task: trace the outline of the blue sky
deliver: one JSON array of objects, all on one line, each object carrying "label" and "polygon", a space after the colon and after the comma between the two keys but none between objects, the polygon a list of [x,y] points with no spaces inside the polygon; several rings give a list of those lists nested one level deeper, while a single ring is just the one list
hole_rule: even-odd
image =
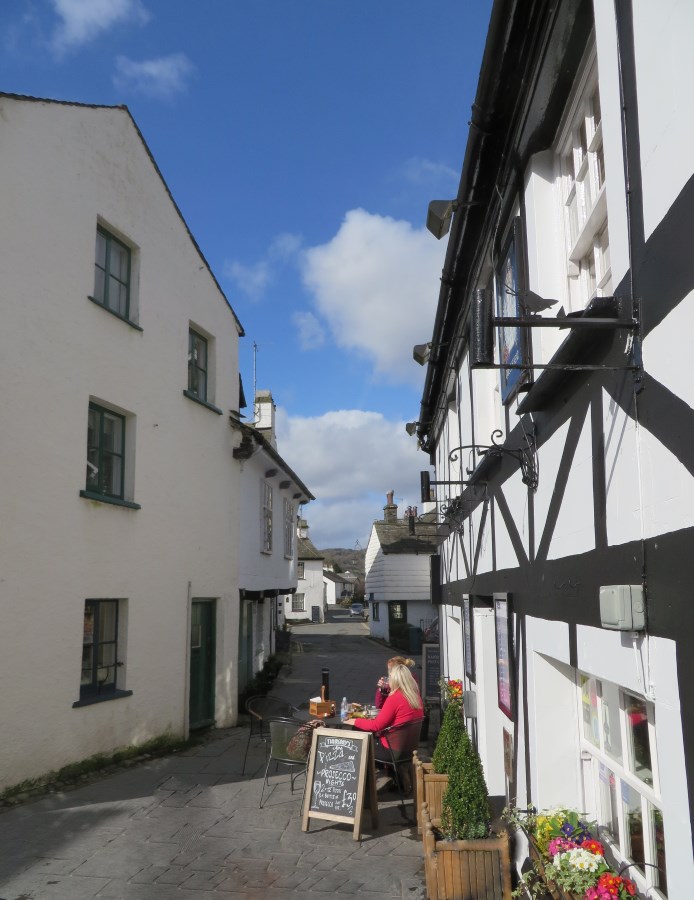
[{"label": "blue sky", "polygon": [[431,334],[446,241],[437,242],[424,228],[428,200],[455,197],[492,0],[195,0],[2,0],[0,86],[5,92],[91,103],[128,105],[187,222],[246,331],[240,350],[241,373],[249,400],[253,389],[253,346],[256,342],[257,388],[271,390],[278,409],[278,449],[318,499],[305,508],[312,539],[320,548],[366,546],[373,519],[380,518],[388,489],[402,506],[418,504],[419,472],[428,461],[404,431],[404,422],[417,418],[424,372],[411,358],[412,345],[427,341]]}]

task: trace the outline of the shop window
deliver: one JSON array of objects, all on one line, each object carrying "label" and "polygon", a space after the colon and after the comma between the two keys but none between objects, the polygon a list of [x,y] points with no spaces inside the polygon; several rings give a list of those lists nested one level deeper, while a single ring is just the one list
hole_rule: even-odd
[{"label": "shop window", "polygon": [[581,746],[587,808],[595,803],[595,809],[585,810],[598,820],[601,835],[620,864],[629,865],[629,876],[636,881],[639,891],[653,897],[667,897],[667,875],[663,819],[659,789],[654,705],[645,699],[623,690],[618,685],[581,674],[578,681],[582,714],[581,731]]}]

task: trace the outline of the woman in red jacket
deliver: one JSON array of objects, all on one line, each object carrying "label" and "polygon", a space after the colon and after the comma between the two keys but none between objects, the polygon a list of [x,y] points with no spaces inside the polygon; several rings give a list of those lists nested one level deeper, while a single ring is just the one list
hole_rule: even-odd
[{"label": "woman in red jacket", "polygon": [[[377,709],[381,709],[390,691],[389,681],[389,677],[382,677],[378,680],[374,703]],[[387,661],[388,675],[390,675],[391,666],[398,664],[404,665],[409,669],[414,670],[415,661],[410,658],[406,658],[402,656],[396,656],[391,658]],[[419,690],[419,684],[415,671],[411,672]]]},{"label": "woman in red jacket", "polygon": [[[408,667],[401,664],[395,664],[389,670],[389,693],[375,719],[354,719],[351,723],[355,729],[372,732],[379,732],[386,728],[403,724],[410,721],[422,719],[424,714],[423,704],[418,687]],[[391,761],[386,738],[379,738],[375,743],[375,756],[377,760]]]}]

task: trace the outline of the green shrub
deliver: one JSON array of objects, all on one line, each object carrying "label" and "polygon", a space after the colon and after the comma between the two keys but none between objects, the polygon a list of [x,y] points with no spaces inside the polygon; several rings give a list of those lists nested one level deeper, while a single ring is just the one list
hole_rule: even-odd
[{"label": "green shrub", "polygon": [[468,840],[487,837],[490,832],[491,815],[488,792],[480,758],[471,741],[464,728],[449,764],[448,773],[448,786],[442,800],[441,831],[446,839]]},{"label": "green shrub", "polygon": [[437,774],[448,774],[456,757],[463,734],[467,734],[463,718],[463,708],[461,702],[449,702],[445,710],[432,759],[434,770]]}]

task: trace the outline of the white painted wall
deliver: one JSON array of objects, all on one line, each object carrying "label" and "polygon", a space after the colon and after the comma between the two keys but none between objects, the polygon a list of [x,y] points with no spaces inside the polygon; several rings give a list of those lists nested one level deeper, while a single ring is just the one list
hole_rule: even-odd
[{"label": "white painted wall", "polygon": [[[577,627],[576,649],[578,669],[569,666],[569,630],[566,623],[527,617],[526,622],[527,697],[519,684],[518,703],[526,705],[533,801],[540,806],[581,805],[584,799],[580,758],[580,712],[576,683],[578,670],[652,699],[655,706],[656,740],[660,755],[660,793],[665,814],[669,896],[685,896],[694,875],[675,644],[664,639],[631,637],[597,628]],[[667,0],[662,4],[633,4],[646,239],[652,234],[693,175],[690,147],[694,141],[694,116],[685,95],[694,81],[694,60],[690,47],[694,26],[694,6],[684,0]],[[604,434],[608,541],[611,546],[691,527],[694,504],[694,479],[674,455],[603,392],[601,417],[595,417]],[[630,267],[628,245],[614,5],[595,3],[596,39],[603,127],[612,282],[618,285]],[[556,166],[545,152],[532,159],[524,184],[527,218],[530,286],[543,296],[567,298],[557,239],[563,225],[555,212],[559,198]],[[589,412],[582,426],[547,558],[558,559],[594,549],[592,420]],[[498,709],[493,614],[478,608],[474,613],[479,744],[491,793],[503,788],[502,730],[509,723]],[[646,371],[688,407],[694,406],[694,391],[686,354],[674,352],[691,329],[692,296],[691,292],[646,338],[643,349]],[[495,382],[498,373],[472,372],[473,399],[472,410],[465,390],[459,391],[459,417],[448,416],[436,448],[437,478],[451,475],[449,448],[472,440],[470,421],[474,414],[475,439],[482,444],[503,417]],[[534,498],[535,547],[541,543],[569,428],[567,422],[540,448],[540,483]],[[481,542],[480,574],[516,566],[516,555],[499,511],[495,509],[493,541],[491,519]],[[528,511],[519,474],[504,482],[502,491],[527,551]],[[461,639],[448,607],[441,607],[443,655],[452,674],[461,657]],[[442,546],[444,582],[466,577],[457,539]],[[536,361],[546,361],[563,334],[545,328],[533,337]],[[518,802],[522,805],[525,795],[524,716],[518,722]],[[476,541],[481,508],[471,518],[463,540],[470,555],[470,534]],[[461,386],[469,383],[465,361],[458,375]]]},{"label": "white painted wall", "polygon": [[[0,744],[0,787],[115,747],[140,742],[165,732],[186,734],[190,598],[218,599],[217,723],[224,726],[236,722],[236,667],[238,631],[238,468],[232,457],[234,438],[226,415],[219,415],[186,398],[188,329],[192,320],[214,337],[215,373],[212,401],[224,411],[238,408],[237,322],[185,228],[128,115],[123,109],[102,109],[0,98],[3,139],[0,173],[3,302],[0,359],[6,390],[1,412],[0,453],[6,467],[0,488],[3,628],[0,637],[0,681],[15,688],[1,692],[0,711],[5,737]],[[131,415],[128,443],[134,448],[133,499],[142,509],[133,510],[84,499],[87,422],[89,398],[97,398]],[[122,644],[122,684],[133,696],[74,709],[79,696],[84,604],[86,598],[127,598],[127,638]],[[139,331],[92,303],[95,236],[98,216],[138,247]]]},{"label": "white painted wall", "polygon": [[[240,563],[240,587],[255,591],[290,588],[297,585],[296,555],[298,538],[294,537],[293,556],[285,556],[284,533],[284,500],[286,499],[293,505],[295,526],[300,507],[292,496],[297,490],[293,484],[287,489],[280,489],[279,483],[287,479],[284,472],[269,478],[264,477],[267,470],[277,468],[277,464],[261,448],[247,460],[241,461],[241,503],[242,517]],[[263,482],[270,483],[273,491],[273,508],[272,523],[273,545],[271,553],[262,552],[261,486]]]},{"label": "white painted wall", "polygon": [[292,612],[291,596],[285,597],[284,615],[288,622],[302,620],[311,619],[313,606],[319,606],[321,613],[321,621],[324,621],[325,612],[323,578],[323,559],[304,559],[304,579],[298,580],[297,585],[297,593],[305,594],[305,612]]}]

